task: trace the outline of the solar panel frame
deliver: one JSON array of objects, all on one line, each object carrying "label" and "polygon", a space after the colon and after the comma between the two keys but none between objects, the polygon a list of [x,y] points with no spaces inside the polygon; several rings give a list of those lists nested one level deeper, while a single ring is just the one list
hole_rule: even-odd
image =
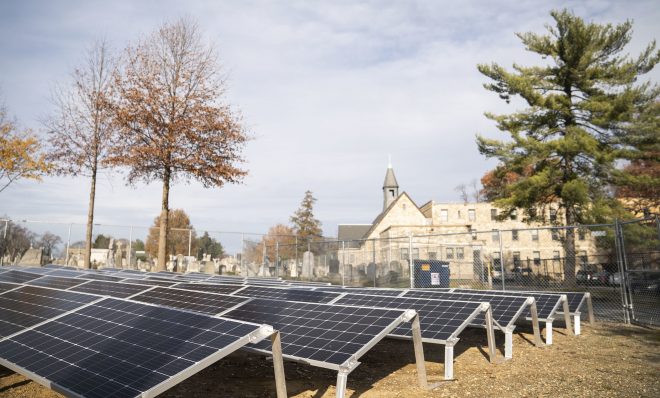
[{"label": "solar panel frame", "polygon": [[[154,383],[152,380],[151,385],[148,389],[132,389],[115,380],[123,380],[118,377],[126,375],[133,369],[125,369],[129,362],[125,362],[122,358],[117,358],[107,353],[102,354],[113,361],[117,369],[120,365],[124,374],[118,375],[116,373],[112,379],[102,376],[98,373],[85,369],[81,370],[92,376],[95,380],[99,380],[99,376],[108,381],[103,385],[91,384],[89,392],[91,394],[98,390],[94,396],[108,396],[108,392],[114,396],[122,396],[120,393],[122,387],[132,394],[126,396],[155,396],[172,387],[180,382],[247,344],[253,341],[260,341],[273,334],[274,330],[268,325],[262,325],[227,319],[194,314],[190,314],[189,317],[202,317],[216,322],[228,325],[237,325],[230,332],[239,328],[237,327],[245,328],[252,327],[250,332],[237,337],[231,342],[218,349],[213,345],[203,344],[200,337],[193,343],[183,339],[182,343],[197,349],[197,345],[207,348],[194,356],[185,358],[177,357],[170,353],[168,358],[174,358],[171,363],[178,361],[175,367],[165,368],[166,374],[163,370],[160,374],[160,382]],[[85,391],[76,391],[72,390],[75,386],[64,386],[54,382],[30,370],[23,366],[29,366],[33,368],[37,365],[32,361],[27,365],[21,366],[4,358],[0,358],[0,364],[7,367],[32,379],[49,388],[69,396],[82,396]],[[7,339],[1,341],[0,345],[20,344],[18,341],[24,341],[32,335],[40,333],[38,329],[45,330],[51,329],[58,324],[63,324],[67,317],[72,318],[81,313],[86,308],[82,308],[60,316],[56,319],[22,332],[15,335],[13,340]],[[95,353],[91,355],[100,355],[100,352],[91,348],[94,344],[84,348],[80,346],[81,342],[74,337],[69,341],[60,339],[41,333],[44,336],[53,337],[56,347],[49,345],[48,349],[60,349],[60,352],[66,351],[73,347],[82,348]],[[160,308],[147,304],[131,302],[131,301],[112,298],[99,298],[100,300],[90,304],[86,307],[96,305],[103,308],[105,303],[117,303],[115,302],[127,303],[134,307],[138,306],[156,308],[161,311],[176,313],[186,313],[178,310]],[[66,374],[66,370],[46,364],[45,369],[50,371],[49,376],[54,376],[61,372]],[[228,335],[215,330],[217,325],[211,329],[206,329],[196,328],[200,331],[193,338],[199,337],[203,332],[219,334],[222,336]],[[31,350],[36,352],[27,358],[31,358],[40,353],[42,360],[47,354],[35,349],[28,345],[21,344],[24,348],[20,350]],[[103,369],[108,365],[107,361],[103,361],[103,368],[98,368],[97,372],[106,372],[106,376],[109,369]],[[147,374],[151,377],[158,372],[153,370]],[[182,367],[182,363],[191,362],[190,366]],[[21,358],[22,352],[19,354],[14,353],[14,357]],[[163,334],[165,339],[172,339],[170,336]],[[76,379],[77,384],[83,384],[84,380],[81,381]],[[122,343],[123,346],[132,345],[131,343]],[[212,342],[222,338],[219,337],[210,341]],[[179,323],[179,329],[185,324]],[[37,369],[44,370],[44,365]],[[161,321],[172,323],[166,319]],[[114,387],[120,390],[118,391],[113,389]],[[119,326],[123,324],[114,323]],[[18,351],[16,349],[8,352]],[[109,385],[104,389],[104,385]],[[66,348],[61,349],[62,345]],[[209,354],[212,350],[216,351]],[[69,363],[59,360],[66,364]],[[141,366],[132,364],[136,367]],[[193,351],[187,354],[193,354]],[[97,336],[102,334],[96,333]],[[168,362],[165,366],[170,365]],[[163,369],[161,366],[158,370]],[[166,347],[162,345],[159,347]]]},{"label": "solar panel frame", "polygon": [[[537,308],[538,320],[546,322],[552,322],[555,318],[559,309],[563,303],[563,298],[558,294],[534,293],[528,292],[535,300]],[[499,295],[519,295],[526,296],[524,292],[505,291],[483,290],[476,290],[481,292],[488,292],[488,294]],[[466,289],[453,289],[452,292],[473,292],[474,290]],[[532,318],[528,310],[523,314],[528,320]]]},{"label": "solar panel frame", "polygon": [[57,289],[66,290],[84,283],[89,281],[77,278],[60,277],[58,276],[45,275],[39,278],[31,280],[25,283],[26,285],[46,287]]},{"label": "solar panel frame", "polygon": [[195,291],[202,292],[208,292],[212,293],[225,294],[229,295],[243,288],[241,285],[229,285],[217,284],[195,283],[178,283],[172,287],[179,289]]},{"label": "solar panel frame", "polygon": [[68,291],[80,292],[102,296],[108,296],[118,298],[127,298],[154,288],[154,286],[131,284],[113,281],[95,280],[89,280],[84,283],[68,289]]},{"label": "solar panel frame", "polygon": [[[252,299],[249,298],[239,297],[231,295],[195,291],[180,289],[173,287],[153,287],[153,288],[141,293],[135,295],[130,298],[135,301],[154,304],[186,311],[190,311],[210,315],[219,315],[234,308],[246,303]],[[225,305],[228,303],[232,305]]]},{"label": "solar panel frame", "polygon": [[103,281],[118,282],[122,280],[122,278],[111,276],[101,274],[97,273],[87,272],[79,275],[77,278],[86,279],[98,280]]},{"label": "solar panel frame", "polygon": [[[338,371],[351,370],[359,364],[358,359],[365,354],[376,344],[384,338],[393,330],[403,322],[408,322],[416,316],[416,311],[408,309],[404,310],[372,307],[361,307],[331,304],[298,302],[263,299],[253,299],[248,302],[233,309],[223,312],[221,316],[232,319],[245,320],[240,318],[239,311],[245,312],[250,305],[260,305],[264,308],[267,307],[270,309],[275,308],[279,305],[285,305],[296,306],[300,309],[296,313],[300,314],[302,308],[317,307],[323,307],[329,309],[343,308],[393,312],[399,315],[378,333],[376,333],[365,343],[361,344],[355,343],[361,347],[354,351],[347,359],[340,363],[335,363],[319,360],[304,356],[287,353],[288,348],[289,339],[296,338],[296,342],[305,337],[315,339],[322,339],[322,336],[310,337],[312,336],[298,336],[288,332],[284,329],[289,325],[281,325],[273,324],[274,328],[280,331],[282,339],[282,354],[285,359],[310,365]],[[244,347],[247,350],[267,354],[271,351],[254,345],[249,345]],[[313,330],[321,330],[318,328],[306,327]],[[332,332],[332,330],[324,330],[324,332]],[[265,305],[270,302],[273,305]],[[300,328],[307,326],[301,325]],[[304,346],[311,350],[308,346]]]},{"label": "solar panel frame", "polygon": [[328,304],[340,297],[339,293],[316,291],[297,290],[284,287],[258,286],[248,285],[232,293],[231,295],[254,298],[264,298],[276,300],[293,301],[312,303],[323,303]]},{"label": "solar panel frame", "polygon": [[7,292],[21,287],[23,285],[19,284],[6,282],[0,282],[0,294]]},{"label": "solar panel frame", "polygon": [[326,291],[344,293],[359,294],[374,295],[392,297],[402,297],[407,289],[390,289],[368,288],[337,287],[318,287],[314,289],[317,291]]},{"label": "solar panel frame", "polygon": [[9,271],[1,274],[0,275],[0,282],[19,283],[24,283],[31,280],[36,279],[42,276],[41,274],[34,273],[17,270],[13,269]]},{"label": "solar panel frame", "polygon": [[[491,307],[493,315],[493,322],[496,328],[505,331],[514,327],[519,318],[528,308],[532,304],[528,297],[524,297],[513,295],[494,295],[477,291],[467,293],[452,291],[443,291],[419,290],[409,289],[400,297],[404,298],[408,297],[423,298],[425,297],[433,299],[454,300],[461,300],[485,302],[489,303]],[[471,326],[483,326],[483,319],[477,319]],[[497,300],[498,297],[516,299],[514,303],[510,299],[508,304],[503,300]],[[513,306],[514,312],[507,311],[512,304],[518,304]]]},{"label": "solar panel frame", "polygon": [[[363,304],[353,304],[359,302],[371,301],[370,307],[387,308],[408,308],[416,311],[420,319],[421,333],[423,342],[438,344],[442,344],[453,343],[458,339],[458,335],[467,327],[471,325],[476,318],[487,310],[488,303],[471,301],[463,301],[421,298],[378,296],[350,293],[341,296],[334,304],[341,305],[350,305],[363,306]],[[452,332],[444,338],[438,338],[440,332],[431,330],[425,326],[433,323],[437,319],[430,319],[427,313],[428,309],[421,309],[421,307],[435,305],[461,306],[473,308],[469,315],[465,316],[462,322],[455,327]],[[412,334],[405,333],[401,333],[403,324],[387,336],[404,339],[412,339]],[[391,307],[395,302],[402,307]],[[449,314],[447,311],[442,314]]]}]

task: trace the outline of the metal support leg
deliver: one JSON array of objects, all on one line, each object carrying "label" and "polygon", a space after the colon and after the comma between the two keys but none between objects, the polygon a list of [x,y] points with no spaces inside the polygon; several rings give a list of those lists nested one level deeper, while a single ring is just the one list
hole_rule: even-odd
[{"label": "metal support leg", "polygon": [[532,324],[534,336],[534,342],[535,346],[539,347],[543,346],[543,344],[540,333],[540,328],[539,324],[537,308],[535,300],[531,297],[530,311],[532,319]]},{"label": "metal support leg", "polygon": [[574,328],[574,334],[577,336],[581,334],[581,326],[580,321],[581,323],[581,318],[580,314],[576,314],[573,316]]},{"label": "metal support leg", "polygon": [[271,335],[271,339],[273,359],[273,364],[275,377],[277,398],[286,398],[287,396],[286,383],[283,362],[282,354],[280,333],[277,331]]},{"label": "metal support leg", "polygon": [[453,369],[454,351],[454,347],[453,343],[445,345],[445,361],[444,365],[445,369],[444,376],[445,380],[453,380]]},{"label": "metal support leg", "polygon": [[588,310],[589,323],[592,327],[595,323],[595,319],[593,311],[592,298],[590,293],[586,293],[586,298]]},{"label": "metal support leg", "polygon": [[573,333],[573,329],[571,323],[571,317],[569,308],[568,304],[568,300],[566,295],[563,295],[563,310],[564,318],[566,326],[567,334],[571,335],[575,335]]},{"label": "metal support leg", "polygon": [[338,373],[337,379],[336,390],[336,398],[344,398],[346,393],[346,388],[348,372],[344,370],[340,370]]},{"label": "metal support leg", "polygon": [[546,325],[545,332],[546,336],[545,341],[546,339],[546,345],[551,345],[553,344],[553,340],[552,336],[553,334],[552,325],[552,321],[546,321]]},{"label": "metal support leg", "polygon": [[489,358],[490,363],[494,363],[496,355],[496,349],[495,342],[493,321],[492,312],[492,308],[488,305],[485,316],[487,337]]},{"label": "metal support leg", "polygon": [[421,388],[425,390],[429,388],[426,371],[422,340],[421,332],[421,328],[419,319],[419,315],[415,315],[412,321],[412,333],[414,346],[414,350],[419,384]]},{"label": "metal support leg", "polygon": [[506,330],[505,333],[505,359],[511,359],[512,357],[512,346],[513,342],[512,341],[513,331],[511,330]]}]

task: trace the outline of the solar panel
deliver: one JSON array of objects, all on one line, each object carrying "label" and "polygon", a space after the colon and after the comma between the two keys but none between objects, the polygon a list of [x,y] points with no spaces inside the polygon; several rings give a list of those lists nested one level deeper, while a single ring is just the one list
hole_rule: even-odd
[{"label": "solar panel", "polygon": [[0,337],[5,337],[54,317],[82,306],[98,299],[98,297],[66,291],[30,286],[23,287],[0,294],[0,311],[2,315],[0,319]]},{"label": "solar panel", "polygon": [[262,298],[277,300],[297,301],[315,303],[328,303],[340,296],[338,293],[329,292],[311,291],[299,290],[283,288],[248,286],[234,294],[238,296]]},{"label": "solar panel", "polygon": [[115,277],[96,273],[82,273],[77,276],[78,278],[87,279],[106,281],[108,281],[117,282],[122,280],[122,278]]},{"label": "solar panel", "polygon": [[70,291],[84,292],[92,294],[122,298],[126,298],[151,288],[151,286],[140,285],[106,281],[94,280],[81,285],[76,286],[70,289]]},{"label": "solar panel", "polygon": [[0,293],[2,293],[19,287],[22,285],[18,284],[10,283],[0,282]]},{"label": "solar panel", "polygon": [[[552,319],[554,316],[561,303],[561,295],[552,294],[530,293],[510,291],[483,290],[481,291],[476,291],[493,295],[534,297],[536,303],[538,316],[539,320],[544,320]],[[475,290],[465,289],[454,289],[453,292],[474,293]],[[522,314],[527,317],[530,317],[529,308]]]},{"label": "solar panel", "polygon": [[371,295],[385,296],[396,297],[402,294],[404,290],[386,289],[368,288],[330,287],[319,287],[314,290],[319,291],[323,291],[343,293],[349,293]]},{"label": "solar panel", "polygon": [[131,298],[132,300],[160,305],[175,308],[188,310],[206,314],[215,315],[248,301],[246,298],[202,292],[182,290],[171,288],[156,287],[152,290],[140,294]]},{"label": "solar panel", "polygon": [[66,270],[62,269],[57,269],[59,270],[51,270],[48,273],[49,276],[70,277],[74,278],[83,275],[83,273],[79,271]]},{"label": "solar panel", "polygon": [[[292,302],[264,299],[255,299],[223,315],[229,318],[251,322],[262,322],[270,324],[281,332],[282,350],[285,358],[304,361],[316,366],[338,369],[342,366],[353,367],[357,364],[349,364],[350,361],[356,360],[374,344],[388,334],[402,322],[408,320],[407,316],[415,316],[410,311],[376,308]],[[267,344],[260,343],[251,346],[259,350],[268,351]]]},{"label": "solar panel", "polygon": [[32,377],[37,376],[41,382],[66,395],[82,396],[90,398],[154,396],[248,343],[252,339],[260,340],[272,333],[272,329],[264,326],[205,316],[115,299],[106,299],[0,342],[0,363]]},{"label": "solar panel", "polygon": [[227,285],[213,284],[191,283],[180,283],[175,286],[178,289],[190,290],[195,291],[216,293],[223,294],[230,294],[243,287],[236,285]]},{"label": "solar panel", "polygon": [[156,286],[167,287],[172,286],[177,284],[179,282],[173,281],[169,281],[171,282],[157,280],[145,279],[123,279],[120,283],[135,284],[145,285],[152,286]]},{"label": "solar panel", "polygon": [[[402,298],[382,296],[374,296],[355,294],[347,294],[335,302],[335,304],[403,309],[414,309],[419,314],[422,336],[425,340],[442,343],[456,337],[459,333],[484,311],[483,302],[446,300],[439,300],[424,298]],[[391,332],[391,335],[409,338],[413,337],[410,325],[401,325]]]},{"label": "solar panel", "polygon": [[49,287],[51,288],[65,290],[70,288],[82,284],[88,281],[82,279],[61,277],[47,275],[36,279],[26,282],[26,284],[36,286]]},{"label": "solar panel", "polygon": [[0,282],[20,283],[24,283],[29,281],[40,277],[40,274],[33,273],[14,270],[13,270],[0,274]]},{"label": "solar panel", "polygon": [[580,312],[580,309],[586,297],[587,293],[585,292],[571,292],[549,291],[532,291],[529,293],[552,294],[559,294],[567,296],[568,305],[569,309],[572,314]]},{"label": "solar panel", "polygon": [[[513,325],[529,304],[528,303],[528,296],[491,295],[487,293],[475,291],[467,292],[454,292],[407,290],[402,297],[438,299],[447,300],[460,300],[484,302],[488,302],[491,306],[494,321],[503,329],[513,326]],[[474,320],[473,325],[483,325],[485,320],[482,314]]]}]

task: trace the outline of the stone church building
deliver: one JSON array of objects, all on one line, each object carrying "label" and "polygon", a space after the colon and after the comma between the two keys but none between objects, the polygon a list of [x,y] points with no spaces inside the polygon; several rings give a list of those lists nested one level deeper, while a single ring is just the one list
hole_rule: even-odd
[{"label": "stone church building", "polygon": [[[489,269],[492,276],[497,278],[504,264],[505,279],[518,273],[545,275],[549,278],[562,278],[565,253],[562,243],[562,237],[566,232],[565,228],[524,222],[515,214],[505,220],[498,220],[498,208],[488,202],[476,203],[439,203],[431,200],[419,206],[405,191],[401,192],[393,168],[389,164],[383,185],[383,208],[371,224],[339,224],[338,229],[338,241],[342,242],[343,248],[338,254],[338,259],[366,273],[375,272],[380,275],[393,271],[402,276],[408,275],[408,261],[411,250],[414,259],[435,259],[449,261],[453,278],[483,280]],[[590,267],[599,262],[594,238],[588,230],[576,229],[576,269]],[[550,208],[548,218],[556,217],[556,212]]]}]

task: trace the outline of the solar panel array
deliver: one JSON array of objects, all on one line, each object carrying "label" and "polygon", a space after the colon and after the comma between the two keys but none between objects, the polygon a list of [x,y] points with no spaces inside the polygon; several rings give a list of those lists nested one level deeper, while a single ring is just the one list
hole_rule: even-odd
[{"label": "solar panel array", "polygon": [[126,298],[151,288],[151,286],[140,285],[106,281],[94,280],[71,288],[70,291],[84,292],[92,294],[122,298]]},{"label": "solar panel array", "polygon": [[206,366],[201,361],[216,360],[234,350],[231,346],[241,340],[247,343],[249,334],[258,330],[262,326],[192,314],[115,299],[108,298],[0,342],[0,356],[3,363],[35,374],[51,382],[56,389],[69,395],[73,394],[90,398],[101,397],[136,397],[165,384],[174,377],[184,373],[193,374]]},{"label": "solar panel array", "polygon": [[214,315],[249,301],[249,299],[233,296],[202,292],[182,290],[171,288],[157,287],[153,289],[137,295],[131,298],[132,300],[186,310],[193,311],[201,313]]},{"label": "solar panel array", "polygon": [[[488,302],[491,306],[494,321],[503,328],[510,326],[515,322],[520,314],[528,306],[527,301],[527,297],[499,295],[493,295],[474,291],[463,293],[458,292],[434,291],[426,290],[422,291],[418,290],[410,290],[404,293],[403,297],[426,298],[431,299],[454,300],[460,300],[482,302]],[[485,321],[485,317],[481,314],[474,320],[473,324],[478,325],[483,325]]]},{"label": "solar panel array", "polygon": [[[338,367],[353,357],[357,358],[363,353],[365,346],[374,340],[378,340],[400,323],[406,311],[402,310],[319,304],[293,302],[265,299],[254,299],[223,315],[229,318],[252,322],[266,322],[281,332],[282,350],[285,356],[320,362]],[[258,349],[268,350],[266,343],[260,343],[253,346]]]},{"label": "solar panel array", "polygon": [[316,303],[328,303],[337,298],[341,294],[329,292],[310,291],[281,288],[260,287],[254,286],[248,286],[234,294],[245,297],[267,298],[277,300],[298,301]]},{"label": "solar panel array", "polygon": [[70,288],[82,284],[88,281],[76,278],[59,277],[55,276],[46,275],[39,278],[28,281],[26,284],[36,286],[48,287],[52,288],[65,290]]},{"label": "solar panel array", "polygon": [[341,293],[348,293],[363,294],[395,297],[400,296],[403,292],[403,290],[388,289],[366,288],[354,288],[332,287],[318,287],[314,289],[317,291],[323,291]]},{"label": "solar panel array", "polygon": [[[536,303],[538,316],[539,320],[544,320],[552,318],[557,309],[560,308],[561,296],[556,294],[548,294],[525,292],[502,291],[484,290],[480,292],[486,292],[489,294],[503,296],[511,296],[534,297]],[[453,289],[454,292],[472,293],[476,290],[464,289]],[[529,317],[531,316],[528,308],[523,314],[524,316]]]},{"label": "solar panel array", "polygon": [[[386,308],[413,309],[419,314],[422,337],[429,340],[446,341],[455,336],[477,316],[482,312],[482,303],[478,302],[439,300],[424,298],[402,298],[382,296],[374,296],[354,294],[347,294],[334,303],[339,304],[357,306],[369,306]],[[412,330],[410,325],[400,325],[390,335],[412,338]]]},{"label": "solar panel array", "polygon": [[11,270],[0,274],[0,282],[20,283],[24,283],[29,281],[40,277],[41,275],[34,273],[27,272],[14,270]]},{"label": "solar panel array", "polygon": [[227,285],[213,284],[191,283],[180,283],[175,286],[178,289],[191,290],[195,291],[215,293],[224,294],[230,294],[242,288],[242,286],[238,285]]}]

